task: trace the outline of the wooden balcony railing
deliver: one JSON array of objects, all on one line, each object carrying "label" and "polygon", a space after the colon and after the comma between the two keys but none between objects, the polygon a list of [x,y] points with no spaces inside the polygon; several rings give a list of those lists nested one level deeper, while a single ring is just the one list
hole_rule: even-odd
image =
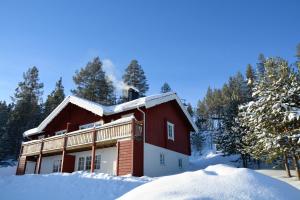
[{"label": "wooden balcony railing", "polygon": [[99,127],[80,130],[64,134],[64,135],[55,136],[43,139],[26,142],[22,142],[22,155],[37,155],[42,152],[43,153],[62,151],[64,147],[68,150],[69,149],[91,144],[94,142],[97,144],[99,143],[103,143],[107,141],[114,141],[120,139],[131,137],[142,137],[143,127],[143,123],[135,120],[130,120],[132,121],[128,121],[116,124],[110,124]]}]

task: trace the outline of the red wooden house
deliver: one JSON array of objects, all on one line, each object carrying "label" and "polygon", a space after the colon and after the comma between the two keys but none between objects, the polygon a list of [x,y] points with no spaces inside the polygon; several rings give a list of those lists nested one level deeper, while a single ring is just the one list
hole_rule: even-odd
[{"label": "red wooden house", "polygon": [[191,153],[190,144],[190,132],[196,131],[196,127],[186,109],[176,94],[171,92],[169,93],[161,94],[138,98],[128,102],[113,106],[103,106],[87,100],[73,96],[68,96],[38,127],[29,130],[24,133],[24,141],[21,150],[16,174],[21,175],[29,173],[45,174],[55,172],[71,172],[85,170],[94,171],[118,175],[123,175],[130,174],[136,176],[157,176],[177,173],[185,170],[188,165],[188,157]]}]

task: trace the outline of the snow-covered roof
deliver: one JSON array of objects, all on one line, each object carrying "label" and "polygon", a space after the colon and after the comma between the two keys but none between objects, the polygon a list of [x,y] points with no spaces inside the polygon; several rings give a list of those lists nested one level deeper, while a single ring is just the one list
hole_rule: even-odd
[{"label": "snow-covered roof", "polygon": [[73,96],[67,96],[62,103],[59,104],[38,127],[25,131],[23,135],[25,137],[40,133],[69,103],[71,103],[100,116],[106,115],[110,115],[130,110],[134,109],[138,107],[144,107],[147,109],[163,103],[170,102],[168,101],[176,100],[176,101],[184,113],[194,130],[196,131],[198,130],[194,122],[179,98],[175,92],[169,92],[167,93],[152,95],[146,97],[142,97],[132,101],[112,106],[104,106],[99,104],[79,97]]}]

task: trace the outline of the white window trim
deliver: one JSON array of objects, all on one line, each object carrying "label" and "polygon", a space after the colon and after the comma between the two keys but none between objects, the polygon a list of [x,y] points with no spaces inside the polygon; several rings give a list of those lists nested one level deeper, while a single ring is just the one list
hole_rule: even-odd
[{"label": "white window trim", "polygon": [[[167,124],[167,136],[169,140],[173,140],[174,142],[175,134],[175,128],[174,124],[168,121]],[[169,135],[169,126],[173,127],[172,128],[172,136]]]},{"label": "white window trim", "polygon": [[[62,160],[55,160],[53,161],[52,172],[55,173],[62,171],[61,170]],[[53,169],[56,169],[57,167],[57,171]]]},{"label": "white window trim", "polygon": [[67,130],[65,128],[64,130],[57,131],[56,130],[55,135],[61,135],[65,134]]}]

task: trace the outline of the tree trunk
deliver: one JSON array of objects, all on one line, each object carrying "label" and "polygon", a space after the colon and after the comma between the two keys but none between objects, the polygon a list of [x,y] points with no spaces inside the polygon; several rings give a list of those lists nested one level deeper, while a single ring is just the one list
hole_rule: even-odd
[{"label": "tree trunk", "polygon": [[260,168],[260,160],[258,158],[257,162],[257,166],[259,170]]},{"label": "tree trunk", "polygon": [[291,175],[288,162],[287,154],[285,151],[283,155],[284,159],[284,163],[286,172],[288,177],[291,177]]},{"label": "tree trunk", "polygon": [[296,173],[298,180],[300,180],[300,172],[298,160],[297,156],[293,153],[293,157],[294,165]]}]

